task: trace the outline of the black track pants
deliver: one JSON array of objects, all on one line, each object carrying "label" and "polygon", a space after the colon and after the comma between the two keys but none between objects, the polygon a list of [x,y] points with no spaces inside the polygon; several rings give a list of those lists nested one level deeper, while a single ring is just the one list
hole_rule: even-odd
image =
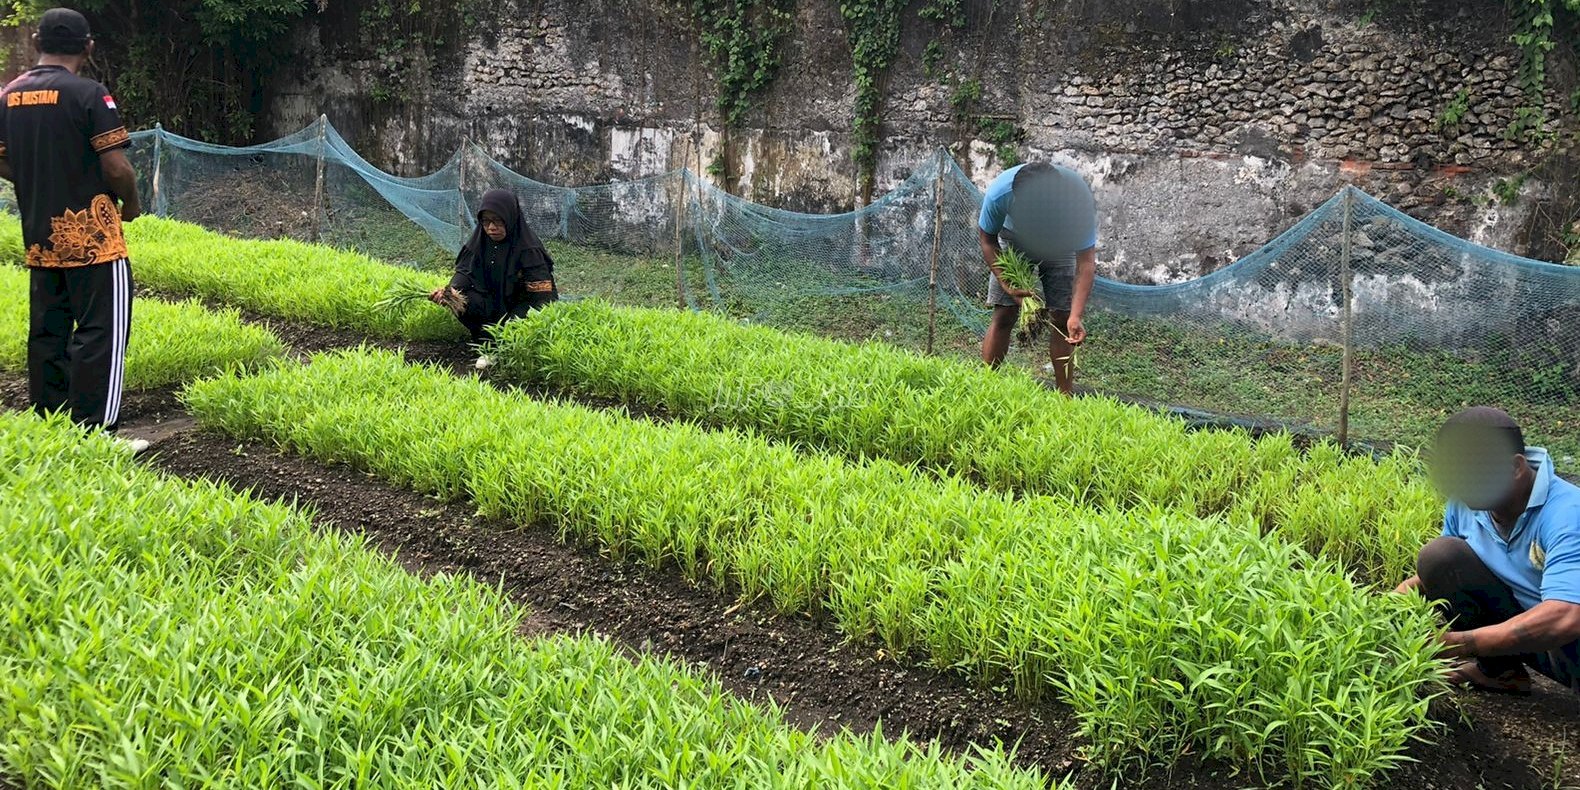
[{"label": "black track pants", "polygon": [[31,268],[30,296],[31,316],[28,350],[30,401],[39,413],[67,410],[76,423],[113,430],[119,422],[126,348],[130,330],[132,283],[129,262],[125,259],[111,263],[71,268]]}]

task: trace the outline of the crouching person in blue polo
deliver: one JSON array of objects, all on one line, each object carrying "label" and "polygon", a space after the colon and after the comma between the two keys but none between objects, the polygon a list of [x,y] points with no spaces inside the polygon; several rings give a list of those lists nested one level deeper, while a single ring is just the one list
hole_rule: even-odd
[{"label": "crouching person in blue polo", "polygon": [[1449,679],[1457,685],[1521,694],[1531,691],[1527,666],[1575,690],[1580,690],[1580,489],[1557,475],[1546,451],[1526,445],[1521,427],[1506,412],[1479,406],[1454,415],[1441,429],[1430,461],[1434,480],[1449,499],[1441,535],[1420,550],[1416,575],[1399,586],[1398,592],[1416,590],[1438,603],[1450,626],[1441,637],[1445,656],[1459,661]]}]

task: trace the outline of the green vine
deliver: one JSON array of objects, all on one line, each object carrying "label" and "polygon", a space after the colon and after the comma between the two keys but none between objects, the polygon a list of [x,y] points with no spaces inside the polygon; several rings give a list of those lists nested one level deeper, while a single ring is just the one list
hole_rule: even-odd
[{"label": "green vine", "polygon": [[967,23],[966,12],[966,6],[964,0],[929,0],[918,13],[922,18],[939,23],[948,28],[955,30],[963,29]]},{"label": "green vine", "polygon": [[1458,129],[1469,112],[1472,97],[1468,88],[1461,88],[1445,106],[1436,119],[1435,126],[1439,131],[1452,131]]},{"label": "green vine", "polygon": [[426,74],[445,52],[454,51],[463,45],[468,32],[476,27],[475,12],[481,0],[370,0],[359,14],[360,43],[377,63],[371,71],[373,82],[368,94],[377,102],[407,101],[416,98],[422,86],[421,76]]},{"label": "green vine", "polygon": [[1025,131],[1009,120],[980,117],[977,120],[977,133],[981,139],[995,146],[995,154],[1002,168],[1010,168],[1020,163],[1019,144],[1025,137]]},{"label": "green vine", "polygon": [[720,87],[717,105],[728,127],[738,128],[751,108],[756,95],[771,83],[781,64],[783,42],[793,28],[794,0],[691,0],[690,9],[694,21],[698,27],[701,44],[717,64]]},{"label": "green vine", "polygon": [[904,0],[843,0],[840,5],[852,48],[856,94],[852,152],[863,202],[870,200],[876,178],[877,149],[881,124],[881,104],[883,79],[899,52],[901,15],[907,4]]}]

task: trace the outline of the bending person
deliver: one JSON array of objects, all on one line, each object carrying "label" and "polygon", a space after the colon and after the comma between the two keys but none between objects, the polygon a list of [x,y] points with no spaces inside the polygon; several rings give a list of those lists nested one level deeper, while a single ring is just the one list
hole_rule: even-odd
[{"label": "bending person", "polygon": [[[489,328],[556,301],[558,296],[553,274],[553,260],[541,241],[526,223],[514,194],[504,189],[492,189],[483,195],[478,215],[478,224],[457,257],[454,274],[448,288],[464,297],[465,307],[457,316],[477,344],[487,339]],[[430,300],[444,305],[445,287],[430,293]]]},{"label": "bending person", "polygon": [[1095,277],[1098,216],[1091,189],[1080,175],[1069,169],[1045,163],[1030,163],[1008,169],[988,186],[978,221],[978,239],[984,260],[991,273],[988,283],[988,303],[993,312],[980,352],[984,362],[995,369],[1005,360],[1024,299],[1035,294],[1006,285],[998,259],[1001,248],[1014,248],[1033,262],[1042,281],[1044,299],[1055,332],[1050,333],[1049,351],[1057,388],[1066,395],[1073,392],[1074,377],[1073,352],[1088,337],[1083,319]]},{"label": "bending person", "polygon": [[1461,661],[1450,676],[1451,683],[1522,694],[1531,690],[1527,666],[1573,689],[1580,689],[1580,489],[1557,475],[1547,451],[1526,445],[1521,428],[1506,412],[1479,406],[1452,416],[1440,431],[1432,462],[1433,477],[1449,499],[1441,535],[1420,551],[1416,574],[1398,587],[1399,592],[1417,590],[1440,605],[1451,629],[1441,636],[1444,656]]}]

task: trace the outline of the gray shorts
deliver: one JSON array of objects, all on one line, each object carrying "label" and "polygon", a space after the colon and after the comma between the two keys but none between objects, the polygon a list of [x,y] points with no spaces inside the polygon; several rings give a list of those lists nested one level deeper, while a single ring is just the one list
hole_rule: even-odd
[{"label": "gray shorts", "polygon": [[[1072,255],[1066,260],[1044,261],[1034,261],[1041,279],[1044,302],[1047,308],[1056,312],[1069,312],[1072,304],[1076,269],[1076,258]],[[990,270],[987,302],[989,306],[1016,306],[1016,301],[1005,292],[997,277]],[[1001,247],[1008,249],[1014,244],[1013,237],[1006,234],[1000,237]]]}]

